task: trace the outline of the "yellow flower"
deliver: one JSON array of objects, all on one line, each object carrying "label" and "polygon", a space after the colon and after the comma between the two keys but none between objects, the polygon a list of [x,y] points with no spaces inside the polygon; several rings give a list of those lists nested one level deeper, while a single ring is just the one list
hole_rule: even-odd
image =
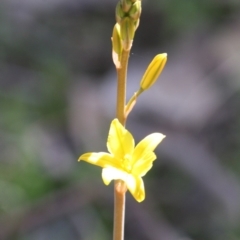
[{"label": "yellow flower", "polygon": [[151,134],[146,137],[135,146],[135,142],[133,137],[130,132],[123,127],[118,120],[119,119],[114,119],[111,123],[107,142],[107,146],[109,153],[102,152],[94,153],[85,153],[79,157],[79,161],[83,160],[89,163],[99,166],[103,168],[102,173],[103,182],[107,185],[113,180],[121,180],[125,182],[128,189],[136,200],[140,202],[144,200],[145,196],[144,184],[142,178],[151,168],[153,161],[157,158],[153,151],[162,140],[165,136],[159,133],[155,133]]}]

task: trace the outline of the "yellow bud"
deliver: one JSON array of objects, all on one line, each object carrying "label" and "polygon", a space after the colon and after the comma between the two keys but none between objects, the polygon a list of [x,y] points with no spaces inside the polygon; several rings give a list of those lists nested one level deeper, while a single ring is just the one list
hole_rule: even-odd
[{"label": "yellow bud", "polygon": [[128,17],[125,17],[121,23],[120,26],[120,33],[122,41],[122,46],[124,50],[129,51],[131,48],[135,32],[135,24],[133,20]]},{"label": "yellow bud", "polygon": [[141,89],[146,90],[152,86],[155,82],[159,76],[163,69],[166,63],[167,59],[167,54],[165,53],[161,54],[156,55],[149,65],[143,76],[141,81],[140,84]]}]

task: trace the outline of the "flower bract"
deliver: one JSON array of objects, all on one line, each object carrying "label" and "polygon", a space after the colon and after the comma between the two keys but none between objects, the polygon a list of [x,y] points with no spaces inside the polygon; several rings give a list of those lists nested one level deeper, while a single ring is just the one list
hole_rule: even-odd
[{"label": "flower bract", "polygon": [[113,180],[121,180],[125,182],[129,191],[130,191],[134,198],[139,202],[143,201],[145,197],[144,183],[143,182],[142,177],[151,169],[153,161],[157,158],[153,151],[162,140],[165,136],[160,133],[155,133],[151,134],[146,137],[135,146],[135,142],[133,137],[131,133],[126,129],[122,125],[118,120],[119,119],[114,119],[111,123],[108,137],[107,142],[107,146],[109,153],[103,152],[93,152],[84,154],[79,157],[79,161],[83,160],[89,163],[99,166],[103,168],[102,173],[103,182],[107,185]]}]

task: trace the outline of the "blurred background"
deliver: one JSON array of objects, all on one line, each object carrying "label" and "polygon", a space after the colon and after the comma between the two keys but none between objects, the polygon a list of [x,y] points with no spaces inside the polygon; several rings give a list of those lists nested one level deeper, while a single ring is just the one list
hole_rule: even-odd
[{"label": "blurred background", "polygon": [[[111,56],[111,43],[110,39],[115,21],[115,6],[118,0],[33,0],[2,0],[0,11],[0,240],[38,240],[53,239],[104,240],[112,238],[113,216],[113,184],[107,188],[101,180],[101,169],[77,160],[81,153],[91,151],[106,151],[106,141],[110,122],[115,116],[116,94],[116,75]],[[240,0],[204,0],[200,1],[184,0],[142,0],[143,10],[130,58],[128,85],[128,99],[138,88],[139,82],[148,64],[157,53],[168,52],[168,62],[160,78],[153,88],[142,94],[128,120],[127,127],[138,141],[151,132],[160,132],[168,136],[157,149],[158,158],[154,163],[154,167],[144,178],[146,190],[146,200],[140,204],[127,194],[125,239],[139,240],[240,240],[240,18]]]}]

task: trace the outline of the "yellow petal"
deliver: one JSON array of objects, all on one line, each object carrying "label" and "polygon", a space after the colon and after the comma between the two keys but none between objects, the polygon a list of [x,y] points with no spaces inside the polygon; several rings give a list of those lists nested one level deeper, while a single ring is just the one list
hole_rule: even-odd
[{"label": "yellow petal", "polygon": [[134,140],[130,132],[127,131],[118,120],[119,119],[114,119],[111,124],[110,127],[107,143],[107,147],[109,152],[115,157],[119,159],[123,159],[126,154],[131,155],[132,155],[134,148],[134,144],[135,146]]},{"label": "yellow petal", "polygon": [[127,186],[127,187],[135,199],[139,202],[143,201],[145,197],[144,183],[143,182],[141,177],[135,176],[127,173],[118,169],[110,167],[109,167],[102,169],[102,174],[103,182],[107,185],[113,180],[121,180],[125,182]]},{"label": "yellow petal", "polygon": [[109,166],[118,168],[121,167],[113,156],[107,153],[103,152],[96,153],[94,152],[92,153],[86,153],[80,156],[78,160],[78,161],[83,160],[89,163],[102,167],[102,168],[109,167]]},{"label": "yellow petal", "polygon": [[143,140],[139,142],[134,151],[133,156],[133,163],[135,163],[139,160],[140,160],[145,156],[147,152],[151,152],[154,151],[157,146],[165,137],[166,136],[160,133],[153,133],[144,138]]},{"label": "yellow petal", "polygon": [[131,193],[136,200],[136,201],[140,202],[144,200],[145,198],[145,193],[144,184],[142,178],[138,176],[132,175],[129,174],[126,183],[128,188]]},{"label": "yellow petal", "polygon": [[147,152],[145,155],[134,164],[132,172],[133,174],[141,177],[145,175],[152,167],[152,164],[155,159],[156,159],[156,155],[152,152]]},{"label": "yellow petal", "polygon": [[128,177],[128,173],[125,172],[115,168],[111,167],[107,167],[102,170],[102,175],[103,183],[104,181],[105,185],[109,185],[109,183],[113,180],[121,180],[125,182],[126,182]]}]

